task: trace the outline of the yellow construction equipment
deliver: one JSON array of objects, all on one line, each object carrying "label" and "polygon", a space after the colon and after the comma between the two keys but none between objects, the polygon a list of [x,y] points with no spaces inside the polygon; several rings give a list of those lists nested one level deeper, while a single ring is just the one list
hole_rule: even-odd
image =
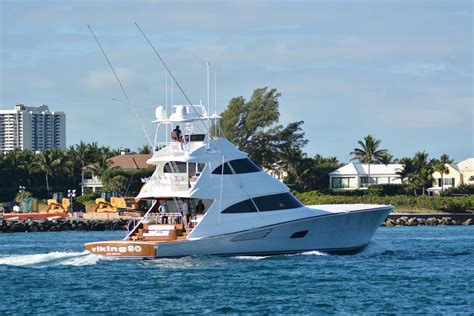
[{"label": "yellow construction equipment", "polygon": [[47,202],[48,206],[47,213],[67,213],[70,208],[70,200],[67,198],[62,198],[62,203],[59,203],[57,199],[53,198],[54,199],[48,199]]},{"label": "yellow construction equipment", "polygon": [[117,212],[121,213],[126,212],[135,212],[139,213],[143,211],[139,203],[140,200],[132,197],[111,197],[109,203],[106,198],[98,198],[95,200],[96,206],[95,212],[101,212],[112,213]]},{"label": "yellow construction equipment", "polygon": [[117,211],[117,209],[109,202],[104,198],[97,198],[95,201],[96,205],[95,212],[104,213],[113,213]]}]

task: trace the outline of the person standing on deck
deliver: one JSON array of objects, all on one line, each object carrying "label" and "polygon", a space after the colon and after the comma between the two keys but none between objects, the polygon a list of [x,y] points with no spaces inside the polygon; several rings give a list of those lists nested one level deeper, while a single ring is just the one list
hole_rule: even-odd
[{"label": "person standing on deck", "polygon": [[169,211],[168,212],[168,207],[165,200],[161,200],[163,201],[160,201],[160,205],[159,210],[161,214],[162,218],[162,224],[168,224],[168,216],[166,215]]},{"label": "person standing on deck", "polygon": [[182,133],[178,125],[174,128],[176,129],[173,129],[172,134],[172,138],[175,137],[176,137],[175,141],[176,140],[180,142],[182,141]]},{"label": "person standing on deck", "polygon": [[202,201],[203,200],[199,200],[197,205],[196,206],[196,214],[204,214],[205,210],[205,207]]},{"label": "person standing on deck", "polygon": [[183,217],[182,216],[184,226],[187,232],[190,219],[190,214],[187,200],[183,200],[180,206]]}]

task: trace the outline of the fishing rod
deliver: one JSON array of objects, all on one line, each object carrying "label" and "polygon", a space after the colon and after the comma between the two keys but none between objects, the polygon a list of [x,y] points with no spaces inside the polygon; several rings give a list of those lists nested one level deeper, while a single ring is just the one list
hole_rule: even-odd
[{"label": "fishing rod", "polygon": [[153,148],[155,147],[154,146],[143,123],[143,122],[138,114],[135,109],[135,107],[131,101],[130,97],[129,96],[126,92],[123,85],[118,76],[113,66],[101,45],[98,39],[89,24],[87,24],[88,27],[91,33],[99,47],[101,51],[112,71],[119,85],[121,90],[127,101],[132,111],[138,120],[147,139],[152,147]]},{"label": "fishing rod", "polygon": [[[164,60],[163,59],[154,46],[140,27],[137,23],[138,22],[134,22],[135,25],[153,50],[156,55],[159,59],[169,74],[184,97],[191,107],[195,112],[206,130],[209,136],[211,135],[210,131],[209,129],[201,118],[198,112],[186,94],[176,78],[174,76]],[[211,113],[207,113],[208,118],[210,114]]]}]

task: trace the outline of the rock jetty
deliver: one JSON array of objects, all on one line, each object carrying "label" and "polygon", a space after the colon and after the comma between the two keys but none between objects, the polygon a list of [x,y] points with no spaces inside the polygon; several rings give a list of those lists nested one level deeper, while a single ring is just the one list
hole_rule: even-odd
[{"label": "rock jetty", "polygon": [[456,225],[466,225],[464,226],[474,225],[474,221],[470,218],[464,220],[460,220],[454,219],[450,217],[440,217],[442,218],[430,217],[426,218],[420,217],[415,217],[403,216],[396,218],[388,218],[383,222],[381,226],[387,227],[402,226],[433,226]]},{"label": "rock jetty", "polygon": [[0,220],[0,233],[27,232],[47,232],[70,231],[95,231],[118,230],[123,230],[127,229],[128,219],[100,220],[70,219],[33,220],[28,219],[26,220]]}]

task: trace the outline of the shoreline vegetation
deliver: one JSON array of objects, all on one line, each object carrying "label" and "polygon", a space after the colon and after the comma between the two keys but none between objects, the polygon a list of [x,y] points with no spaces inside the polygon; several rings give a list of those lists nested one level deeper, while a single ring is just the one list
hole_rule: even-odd
[{"label": "shoreline vegetation", "polygon": [[380,196],[367,193],[359,195],[354,195],[357,193],[350,193],[351,195],[332,195],[324,194],[318,191],[312,191],[303,193],[295,193],[296,197],[305,204],[309,205],[328,204],[351,204],[355,203],[366,204],[389,204],[394,206],[396,212],[405,213],[438,213],[442,212],[451,213],[456,213],[473,212],[474,208],[474,195],[452,196],[426,196],[390,195]]}]

